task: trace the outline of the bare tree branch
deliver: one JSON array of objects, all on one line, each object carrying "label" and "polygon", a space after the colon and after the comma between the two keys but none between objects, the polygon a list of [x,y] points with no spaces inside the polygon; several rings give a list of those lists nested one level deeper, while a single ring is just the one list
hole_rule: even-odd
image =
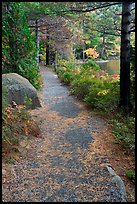
[{"label": "bare tree branch", "polygon": [[77,9],[63,10],[65,11],[61,10],[63,11],[53,12],[53,14],[67,13],[72,12],[76,13],[74,12],[79,13],[81,13],[94,11],[98,9],[104,8],[115,5],[122,4],[122,2],[116,2],[114,3],[109,3],[94,7],[94,6],[90,9],[81,10],[83,9],[81,8],[82,9]]}]

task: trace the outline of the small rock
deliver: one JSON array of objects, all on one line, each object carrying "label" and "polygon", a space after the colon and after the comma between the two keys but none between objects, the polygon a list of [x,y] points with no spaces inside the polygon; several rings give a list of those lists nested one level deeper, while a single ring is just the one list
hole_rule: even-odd
[{"label": "small rock", "polygon": [[102,167],[108,167],[106,166],[111,167],[111,164],[109,163],[103,163],[99,165]]}]

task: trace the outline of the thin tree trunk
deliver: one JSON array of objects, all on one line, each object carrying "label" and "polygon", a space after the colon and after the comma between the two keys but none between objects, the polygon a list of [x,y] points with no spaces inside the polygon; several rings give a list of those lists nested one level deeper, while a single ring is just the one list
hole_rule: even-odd
[{"label": "thin tree trunk", "polygon": [[46,52],[46,65],[49,65],[49,37],[47,37]]},{"label": "thin tree trunk", "polygon": [[50,47],[49,56],[49,64],[51,65],[55,64],[55,52],[53,48],[54,47]]},{"label": "thin tree trunk", "polygon": [[51,45],[49,38],[49,36],[47,36],[47,40],[46,51],[46,65],[53,65],[51,64],[55,63],[55,52],[52,46]]},{"label": "thin tree trunk", "polygon": [[[38,21],[36,19],[36,45],[37,49],[40,49],[39,48],[39,32],[38,25]],[[36,56],[36,59],[39,64],[39,50],[38,50]]]},{"label": "thin tree trunk", "polygon": [[102,59],[104,59],[105,53],[105,37],[103,32],[103,38],[102,42],[100,55]]},{"label": "thin tree trunk", "polygon": [[57,51],[55,51],[55,62],[54,69],[56,73],[57,70]]},{"label": "thin tree trunk", "polygon": [[[83,53],[82,58],[84,63],[85,57],[85,52],[84,54],[85,46],[85,42],[83,45]],[[84,24],[84,16],[83,18],[83,23],[82,21],[83,25],[82,23],[83,29],[83,37],[85,33]]]},{"label": "thin tree trunk", "polygon": [[55,52],[50,42],[49,37],[48,35],[47,39],[46,52],[46,65],[51,65],[55,63]]},{"label": "thin tree trunk", "polygon": [[123,3],[122,4],[122,21],[121,38],[121,48],[120,65],[120,107],[124,107],[123,108],[126,113],[128,115],[131,109],[130,96],[130,33],[131,15],[131,3],[129,2],[125,2]]}]

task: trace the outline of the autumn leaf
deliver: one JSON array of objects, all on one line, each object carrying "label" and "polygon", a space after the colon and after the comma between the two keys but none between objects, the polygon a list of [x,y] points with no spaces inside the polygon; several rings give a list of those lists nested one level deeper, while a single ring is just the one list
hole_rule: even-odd
[{"label": "autumn leaf", "polygon": [[87,54],[89,58],[97,58],[99,55],[95,50],[94,48],[90,48],[86,50],[83,52]]}]

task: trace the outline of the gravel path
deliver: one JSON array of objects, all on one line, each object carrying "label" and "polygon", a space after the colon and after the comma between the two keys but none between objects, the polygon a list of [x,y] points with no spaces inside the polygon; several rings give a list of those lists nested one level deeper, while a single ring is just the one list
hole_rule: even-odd
[{"label": "gravel path", "polygon": [[15,164],[12,170],[12,176],[8,179],[3,180],[3,202],[123,202],[123,196],[120,189],[116,183],[112,181],[112,176],[107,169],[105,165],[109,162],[107,157],[101,155],[95,151],[94,144],[94,133],[101,133],[101,131],[105,125],[104,121],[93,115],[84,107],[83,103],[79,102],[75,97],[70,95],[67,87],[61,84],[56,74],[52,72],[44,67],[40,68],[44,80],[44,84],[40,94],[42,104],[42,108],[36,109],[31,112],[35,120],[39,122],[42,136],[42,138],[34,138],[30,140],[29,145],[25,152],[20,159],[20,161]]}]

